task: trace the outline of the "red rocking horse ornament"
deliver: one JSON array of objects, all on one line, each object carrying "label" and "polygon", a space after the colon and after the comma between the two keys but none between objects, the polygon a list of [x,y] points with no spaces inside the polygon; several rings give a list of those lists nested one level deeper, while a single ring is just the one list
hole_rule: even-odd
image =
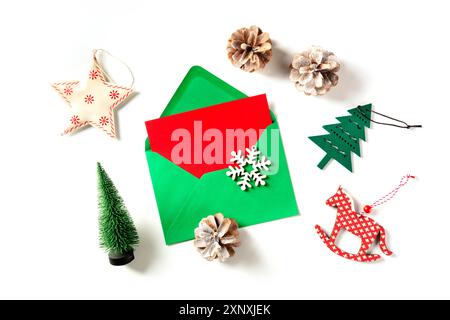
[{"label": "red rocking horse ornament", "polygon": [[[322,240],[330,250],[342,257],[355,261],[362,262],[374,262],[382,257],[377,254],[368,254],[369,249],[379,236],[379,245],[382,252],[389,257],[392,253],[388,248],[386,242],[386,230],[372,219],[355,211],[353,200],[340,186],[336,193],[326,201],[326,204],[332,207],[337,207],[337,217],[330,237],[325,233],[319,225],[316,225],[316,231]],[[348,253],[338,247],[335,241],[339,233],[343,228],[361,239],[361,246],[357,254]],[[397,193],[399,189],[407,183],[410,178],[415,178],[414,176],[408,175],[403,177],[399,185],[394,190],[371,205],[364,207],[364,212],[369,214],[372,208],[388,201]]]}]

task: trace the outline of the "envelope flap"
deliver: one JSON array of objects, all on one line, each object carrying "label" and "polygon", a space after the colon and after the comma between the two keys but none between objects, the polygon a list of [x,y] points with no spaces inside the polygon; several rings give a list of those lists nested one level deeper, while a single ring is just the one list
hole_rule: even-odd
[{"label": "envelope flap", "polygon": [[[200,66],[192,66],[184,78],[164,110],[160,117],[166,116],[188,111],[194,110],[208,106],[219,104],[248,97],[245,94],[238,90]],[[145,151],[150,150],[150,146],[148,138],[146,138],[145,145]]]},{"label": "envelope flap", "polygon": [[248,97],[245,94],[233,87],[201,67],[197,66],[193,66],[189,71],[178,88],[165,109],[161,115],[162,117],[188,111],[194,110],[205,107]]}]

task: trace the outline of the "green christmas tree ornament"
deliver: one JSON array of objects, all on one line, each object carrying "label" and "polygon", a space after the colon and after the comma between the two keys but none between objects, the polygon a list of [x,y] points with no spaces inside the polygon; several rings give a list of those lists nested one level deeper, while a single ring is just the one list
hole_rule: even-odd
[{"label": "green christmas tree ornament", "polygon": [[[336,117],[339,123],[322,126],[329,133],[324,135],[308,137],[313,142],[326,152],[325,157],[319,162],[318,166],[321,170],[326,166],[329,161],[333,159],[337,161],[347,169],[352,172],[352,167],[351,152],[361,157],[359,144],[360,140],[365,140],[365,127],[370,128],[371,122],[381,125],[394,127],[404,129],[422,128],[422,125],[410,125],[406,122],[383,114],[372,110],[372,104],[368,104],[348,110],[349,116]],[[390,122],[380,122],[372,119],[372,113],[383,118],[389,119]]]},{"label": "green christmas tree ornament", "polygon": [[103,168],[100,163],[97,163],[98,189],[99,221],[100,243],[101,247],[105,249],[109,256],[109,260],[111,264],[116,266],[125,265],[134,260],[134,247],[138,244],[139,240],[138,234],[131,217],[128,212],[121,197],[112,181]]},{"label": "green christmas tree ornament", "polygon": [[325,157],[319,162],[318,166],[321,170],[326,166],[329,161],[333,159],[337,161],[351,172],[352,170],[352,165],[351,154],[352,152],[359,156],[361,155],[359,142],[361,139],[365,141],[365,127],[370,128],[372,108],[372,103],[348,110],[351,115],[349,116],[336,117],[339,123],[322,126],[329,134],[309,137],[313,142],[326,152]]}]

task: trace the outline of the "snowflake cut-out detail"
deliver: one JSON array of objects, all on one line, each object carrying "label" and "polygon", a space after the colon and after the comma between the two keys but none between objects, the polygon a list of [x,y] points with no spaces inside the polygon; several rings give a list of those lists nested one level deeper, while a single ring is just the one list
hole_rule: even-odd
[{"label": "snowflake cut-out detail", "polygon": [[[241,149],[237,152],[233,151],[231,153],[232,157],[230,161],[236,165],[234,166],[229,166],[229,171],[225,172],[232,180],[237,181],[237,185],[244,191],[254,186],[257,187],[266,185],[266,180],[267,176],[261,173],[261,171],[268,171],[271,164],[271,161],[264,156],[260,157],[261,152],[257,148],[255,145],[250,148],[246,148],[246,156],[243,155]],[[251,171],[248,171],[247,167],[251,167]],[[253,186],[251,183],[253,180]]]}]

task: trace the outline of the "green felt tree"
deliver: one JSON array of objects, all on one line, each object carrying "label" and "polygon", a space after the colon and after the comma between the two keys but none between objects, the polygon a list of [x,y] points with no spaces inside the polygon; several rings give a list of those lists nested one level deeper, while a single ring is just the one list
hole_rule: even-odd
[{"label": "green felt tree", "polygon": [[312,141],[327,153],[317,166],[322,170],[328,162],[333,158],[350,171],[352,171],[351,151],[360,157],[360,149],[359,140],[361,139],[365,141],[365,127],[370,128],[370,124],[372,105],[368,104],[347,111],[352,115],[339,117],[337,119],[340,123],[322,126],[329,134],[309,137]]},{"label": "green felt tree", "polygon": [[105,248],[109,255],[109,260],[112,265],[123,265],[131,262],[134,258],[134,246],[138,244],[139,238],[133,222],[115,186],[99,162],[97,165],[98,187],[99,222],[100,236],[100,243],[101,247]]}]

